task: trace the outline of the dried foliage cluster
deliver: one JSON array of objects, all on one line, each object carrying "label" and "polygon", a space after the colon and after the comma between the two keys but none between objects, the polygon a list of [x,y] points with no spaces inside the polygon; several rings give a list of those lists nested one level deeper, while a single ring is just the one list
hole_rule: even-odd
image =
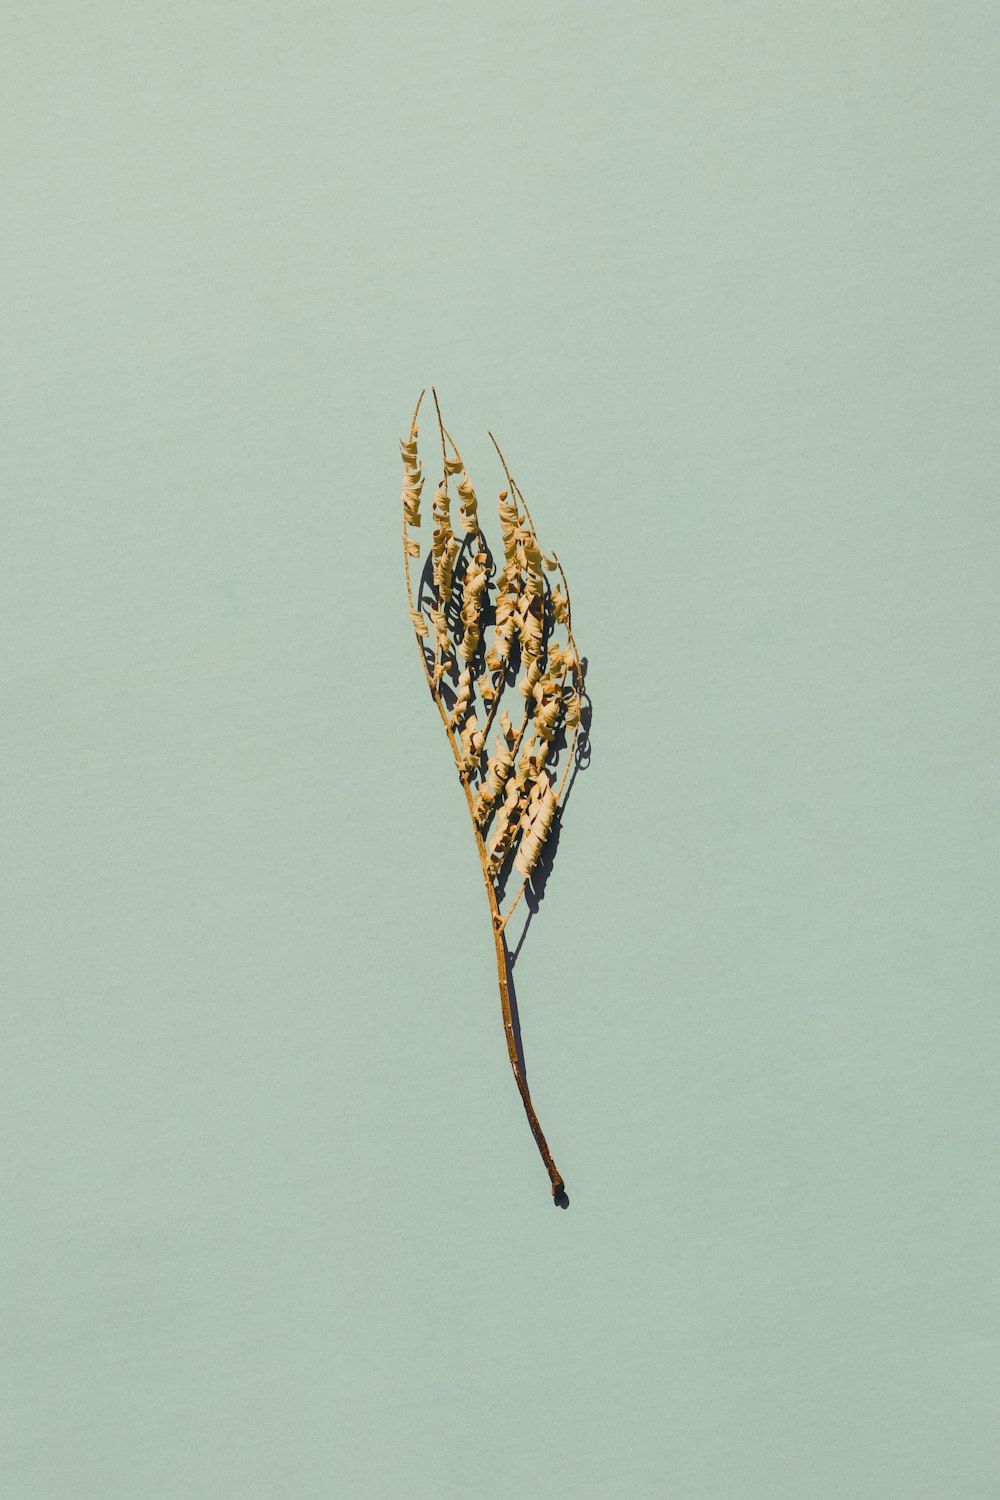
[{"label": "dried foliage cluster", "polygon": [[458,449],[443,423],[434,391],[440,471],[431,500],[431,539],[415,596],[410,562],[421,557],[420,541],[411,533],[421,527],[427,475],[418,447],[418,420],[423,392],[400,450],[403,462],[403,543],[409,608],[429,689],[439,710],[467,798],[491,911],[508,1053],[524,1106],[556,1196],[564,1189],[531,1102],[514,1034],[504,929],[524,892],[552,830],[573,760],[583,701],[583,670],[572,632],[569,589],[559,557],[541,551],[531,514],[491,433],[507,483],[497,497],[504,560],[493,556],[480,525],[477,493]]}]

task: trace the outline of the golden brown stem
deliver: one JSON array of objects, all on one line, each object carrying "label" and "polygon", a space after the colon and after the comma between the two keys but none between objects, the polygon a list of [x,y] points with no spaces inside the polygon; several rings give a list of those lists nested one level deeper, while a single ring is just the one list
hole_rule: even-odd
[{"label": "golden brown stem", "polygon": [[[555,1199],[564,1191],[564,1182],[555,1164],[533,1106],[522,1068],[515,1034],[508,976],[507,953],[504,932],[505,919],[501,918],[495,889],[489,873],[489,862],[483,837],[475,817],[474,804],[468,771],[464,768],[458,740],[452,729],[437,686],[428,669],[419,635],[417,641],[425,676],[442,720],[468,804],[489,903],[496,951],[499,987],[506,1045],[516,1084],[534,1137],[552,1185],[552,1194]],[[446,436],[457,456],[459,452],[442,421],[436,390],[431,387],[440,434],[443,458],[447,457],[445,444]],[[405,572],[409,604],[412,612],[414,604],[408,557],[405,546],[408,533],[404,514],[403,531]],[[530,711],[527,706],[514,747],[515,752],[521,740]],[[419,400],[411,424],[410,435],[412,439],[420,404]],[[442,484],[446,495],[448,476],[445,470]],[[435,650],[435,666],[440,658],[437,644]],[[439,607],[443,609],[445,602],[439,594]]]},{"label": "golden brown stem", "polygon": [[528,1121],[552,1185],[552,1194],[554,1198],[564,1191],[565,1185],[554,1161],[532,1103],[527,1084],[522,1073],[520,1058],[515,1037],[509,990],[505,940],[495,912],[495,903],[490,903],[494,906],[494,928],[500,995],[506,1044],[511,1065]]},{"label": "golden brown stem", "polygon": [[526,1081],[523,1076],[514,1030],[509,988],[505,939],[495,889],[489,874],[485,844],[473,813],[473,800],[467,776],[460,777],[469,807],[489,903],[496,951],[500,996],[506,1045],[516,1084],[534,1137],[551,1182],[553,1199],[565,1191],[565,1184],[556,1166],[532,1103]]}]

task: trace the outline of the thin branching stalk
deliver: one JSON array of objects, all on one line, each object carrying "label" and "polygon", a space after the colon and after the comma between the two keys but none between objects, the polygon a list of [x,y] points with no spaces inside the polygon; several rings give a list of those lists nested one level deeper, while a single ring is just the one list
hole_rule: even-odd
[{"label": "thin branching stalk", "polygon": [[[532,1103],[515,1034],[505,928],[527,888],[558,811],[576,751],[583,694],[582,667],[572,631],[568,583],[559,558],[541,553],[530,511],[491,432],[508,485],[497,498],[504,550],[504,567],[494,566],[479,518],[477,496],[460,451],[443,423],[436,390],[432,391],[441,449],[442,475],[434,490],[432,540],[424,575],[425,587],[433,586],[433,604],[421,605],[422,589],[415,601],[409,563],[421,550],[409,528],[418,528],[425,477],[418,453],[418,418],[423,391],[401,447],[404,468],[402,533],[408,602],[425,678],[445,728],[469,810],[486,891],[495,946],[505,1040],[518,1091],[556,1198],[565,1189]],[[452,527],[450,481],[456,478],[465,543],[460,544]],[[511,686],[525,699],[517,729],[502,701]],[[505,912],[501,906],[513,869],[520,878]],[[557,786],[550,772],[562,750],[567,757]],[[499,729],[491,756],[487,739],[499,716]],[[561,586],[553,590],[543,573],[558,572]],[[433,630],[433,652],[424,644]],[[492,614],[492,641],[486,639]]]}]

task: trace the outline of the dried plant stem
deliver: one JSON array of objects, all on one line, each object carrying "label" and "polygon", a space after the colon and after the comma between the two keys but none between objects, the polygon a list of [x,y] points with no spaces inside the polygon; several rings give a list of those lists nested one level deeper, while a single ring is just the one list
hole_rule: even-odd
[{"label": "dried plant stem", "polygon": [[[527,1083],[524,1078],[515,1035],[510,997],[506,947],[503,933],[504,921],[500,915],[495,889],[490,878],[488,857],[484,841],[476,820],[473,799],[467,774],[462,767],[460,751],[439,700],[434,693],[454,753],[468,804],[489,904],[496,951],[499,990],[506,1046],[514,1077],[531,1130],[550,1179],[554,1198],[564,1191],[565,1185],[553,1158],[533,1105]],[[446,437],[456,455],[460,452],[443,425],[436,389],[431,388],[440,432],[443,459],[447,457]],[[447,492],[447,471],[444,472],[444,485]],[[477,534],[481,540],[482,534],[477,525]],[[528,716],[526,709],[522,732]]]},{"label": "dried plant stem", "polygon": [[[491,601],[490,584],[496,573],[479,518],[478,499],[458,447],[444,425],[436,390],[431,388],[439,432],[443,475],[434,491],[429,566],[434,576],[434,603],[416,607],[409,558],[421,555],[418,543],[409,539],[408,525],[420,527],[420,496],[426,479],[417,452],[417,421],[424,391],[414,410],[408,437],[401,445],[405,472],[403,492],[403,540],[407,595],[425,679],[442,720],[468,806],[490,910],[506,1048],[519,1094],[556,1199],[565,1185],[551,1154],[529,1094],[514,1018],[505,924],[522,897],[566,785],[578,731],[583,677],[570,624],[568,586],[558,557],[541,554],[531,515],[491,432],[509,487],[498,499],[506,560],[498,595],[506,604],[503,619],[494,614],[495,638],[483,661],[481,634]],[[517,731],[504,712],[495,757],[486,748],[486,739],[498,712],[511,669],[510,653],[513,631],[519,640],[520,690],[527,702]],[[543,766],[554,736],[567,730],[575,725],[558,790]],[[506,916],[500,913],[501,874],[510,855],[523,879]],[[466,536],[460,547],[452,525],[449,504],[449,475],[458,474],[459,523]],[[542,566],[559,569],[566,596],[554,595],[543,580]],[[553,621],[567,629],[566,647],[548,645]],[[540,746],[533,750],[535,731],[520,762],[515,761],[533,716]],[[434,627],[433,651],[424,644],[428,634],[425,608]],[[446,703],[441,681],[446,674],[454,680]],[[491,850],[486,847],[487,831],[496,814]],[[479,727],[477,706],[485,712],[485,726]],[[472,551],[463,568],[460,560],[469,544]],[[496,799],[507,788],[502,808]]]},{"label": "dried plant stem", "polygon": [[508,981],[506,944],[499,921],[494,918],[494,929],[501,1003],[508,1054],[515,1079],[531,1129],[552,1185],[552,1193],[554,1198],[564,1191],[565,1185],[554,1161],[532,1103],[526,1081],[523,1076],[514,1031]]},{"label": "dried plant stem", "polygon": [[494,887],[489,875],[488,862],[484,841],[474,818],[473,802],[466,775],[461,776],[473,822],[479,856],[490,909],[496,952],[499,988],[506,1046],[512,1070],[528,1121],[552,1185],[552,1194],[554,1198],[565,1190],[565,1185],[553,1158],[533,1105],[527,1083],[523,1073],[515,1035],[510,997],[506,947],[503,931],[504,923],[501,918]]}]

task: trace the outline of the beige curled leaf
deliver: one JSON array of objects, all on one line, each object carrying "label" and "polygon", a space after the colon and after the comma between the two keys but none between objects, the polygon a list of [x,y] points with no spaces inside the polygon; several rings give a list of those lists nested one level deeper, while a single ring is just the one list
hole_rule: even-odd
[{"label": "beige curled leaf", "polygon": [[541,668],[537,658],[532,658],[526,674],[518,686],[518,691],[526,698],[531,698],[535,686],[541,674]]},{"label": "beige curled leaf", "polygon": [[446,523],[433,530],[432,538],[433,578],[438,591],[442,607],[447,603],[451,592],[454,565],[461,547]]},{"label": "beige curled leaf", "polygon": [[451,656],[451,641],[444,612],[440,608],[431,607],[428,612],[435,634],[436,648],[447,656]]},{"label": "beige curled leaf", "polygon": [[474,811],[478,822],[484,822],[495,801],[500,795],[513,768],[513,760],[509,747],[500,736],[495,736],[496,753],[489,758],[486,777],[477,795]]},{"label": "beige curled leaf", "polygon": [[467,474],[463,473],[458,485],[458,492],[461,504],[460,513],[460,523],[464,531],[471,534],[478,530],[477,503],[475,492]]},{"label": "beige curled leaf", "polygon": [[550,677],[544,677],[536,684],[533,690],[534,709],[533,718],[536,733],[542,739],[550,741],[555,732],[563,707],[562,695],[557,684]]},{"label": "beige curled leaf", "polygon": [[550,831],[557,806],[556,793],[549,780],[547,773],[543,773],[542,777],[537,784],[529,805],[530,819],[528,829],[524,834],[514,861],[516,870],[526,878],[531,874]]},{"label": "beige curled leaf", "polygon": [[401,496],[404,509],[404,519],[407,526],[420,527],[420,509],[421,483],[407,478],[404,482]]},{"label": "beige curled leaf", "polygon": [[459,648],[459,655],[466,661],[470,661],[475,654],[479,644],[483,597],[487,584],[487,572],[477,558],[468,565],[463,582],[463,601],[460,614],[464,627],[464,636]]},{"label": "beige curled leaf", "polygon": [[458,686],[458,693],[456,701],[451,717],[452,724],[457,725],[464,721],[470,703],[472,690],[471,673],[469,669],[465,669],[460,672]]},{"label": "beige curled leaf", "polygon": [[472,712],[467,718],[461,731],[460,740],[462,748],[464,765],[468,766],[472,764],[473,757],[477,757],[482,747],[484,736],[479,730],[476,713]]}]

